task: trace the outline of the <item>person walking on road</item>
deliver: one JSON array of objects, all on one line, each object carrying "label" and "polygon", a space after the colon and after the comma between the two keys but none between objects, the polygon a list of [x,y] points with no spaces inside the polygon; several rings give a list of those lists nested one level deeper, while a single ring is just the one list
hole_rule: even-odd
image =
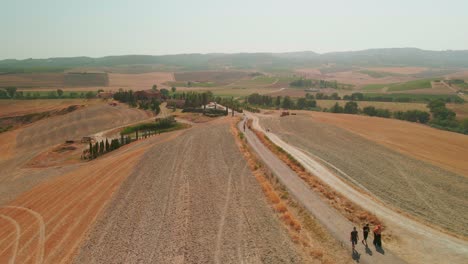
[{"label": "person walking on road", "polygon": [[369,224],[366,224],[363,228],[363,238],[362,242],[367,248],[368,244],[367,241],[368,235],[370,231]]},{"label": "person walking on road", "polygon": [[357,244],[358,240],[358,230],[357,232],[356,227],[354,227],[353,230],[350,235],[350,239],[352,243],[352,248],[354,252],[355,246]]},{"label": "person walking on road", "polygon": [[382,230],[381,225],[377,225],[374,229],[373,231],[374,233],[374,238],[373,243],[375,246],[380,248],[382,246],[381,239],[381,232]]}]

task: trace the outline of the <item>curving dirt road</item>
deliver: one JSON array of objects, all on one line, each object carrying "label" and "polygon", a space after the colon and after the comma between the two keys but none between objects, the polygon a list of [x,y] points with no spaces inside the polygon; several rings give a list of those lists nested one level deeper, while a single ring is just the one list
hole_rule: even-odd
[{"label": "curving dirt road", "polygon": [[[267,133],[268,137],[277,145],[281,147],[289,153],[297,160],[308,170],[329,185],[352,201],[378,216],[391,230],[397,234],[401,246],[394,244],[390,244],[393,250],[397,252],[400,256],[412,263],[464,263],[468,256],[468,243],[464,241],[445,234],[424,225],[400,214],[371,199],[366,195],[353,188],[347,184],[323,165],[315,160],[313,156],[309,155],[296,147],[290,145],[273,133]],[[255,128],[265,133],[262,127],[260,126],[258,117],[252,114],[247,115],[254,120],[253,124]],[[336,229],[335,225],[331,225],[331,229]]]},{"label": "curving dirt road", "polygon": [[210,124],[198,125],[187,131],[176,139],[151,148],[137,164],[134,170],[108,207],[106,213],[99,219],[75,260],[76,263],[300,263],[301,258],[294,245],[268,205],[257,182],[250,172],[229,131],[229,124],[225,122],[208,123]]}]

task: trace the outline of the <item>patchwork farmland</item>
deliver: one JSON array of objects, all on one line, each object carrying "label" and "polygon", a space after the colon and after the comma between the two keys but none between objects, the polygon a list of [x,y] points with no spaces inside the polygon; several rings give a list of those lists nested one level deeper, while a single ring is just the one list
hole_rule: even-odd
[{"label": "patchwork farmland", "polygon": [[[468,258],[466,196],[468,188],[467,139],[466,67],[448,63],[437,67],[421,63],[385,63],[356,60],[346,64],[330,55],[304,52],[277,54],[199,54],[160,56],[116,56],[101,58],[69,58],[23,61],[0,61],[0,257],[0,263],[354,263],[462,263]],[[367,246],[359,240],[354,249],[349,240],[350,232],[355,225],[360,233],[365,222],[372,224]],[[382,226],[382,246],[371,244],[377,224]]]}]

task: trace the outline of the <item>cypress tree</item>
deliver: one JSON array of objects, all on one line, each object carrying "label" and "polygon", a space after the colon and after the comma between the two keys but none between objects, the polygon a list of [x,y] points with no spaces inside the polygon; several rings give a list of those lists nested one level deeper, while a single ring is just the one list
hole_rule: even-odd
[{"label": "cypress tree", "polygon": [[110,150],[110,146],[107,138],[106,137],[105,148],[105,152],[109,152]]},{"label": "cypress tree", "polygon": [[93,158],[97,158],[98,154],[98,142],[96,142],[93,149]]},{"label": "cypress tree", "polygon": [[89,159],[92,159],[93,155],[93,149],[91,141],[89,143]]},{"label": "cypress tree", "polygon": [[103,154],[105,150],[104,147],[105,149],[104,141],[102,141],[100,142],[100,146],[99,153],[102,154]]}]

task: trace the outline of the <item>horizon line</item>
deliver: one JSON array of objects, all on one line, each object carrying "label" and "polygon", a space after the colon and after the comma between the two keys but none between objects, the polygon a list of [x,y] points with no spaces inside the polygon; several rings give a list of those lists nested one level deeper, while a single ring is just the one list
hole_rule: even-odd
[{"label": "horizon line", "polygon": [[129,54],[111,55],[95,56],[97,57],[83,55],[73,56],[44,57],[31,57],[23,59],[12,58],[0,59],[0,61],[11,60],[21,61],[28,60],[37,60],[56,59],[79,58],[87,58],[96,59],[110,57],[136,56],[152,56],[156,57],[161,56],[167,56],[190,55],[212,55],[216,54],[225,55],[248,54],[275,54],[298,53],[313,53],[318,55],[322,55],[336,53],[356,52],[376,50],[404,49],[412,49],[422,51],[442,52],[459,51],[468,51],[468,49],[450,49],[436,50],[424,49],[413,47],[395,47],[391,48],[373,48],[363,49],[349,50],[337,51],[325,52],[321,53],[310,50],[295,51],[273,52],[260,52],[262,51],[254,52],[208,52],[178,53],[156,54]]}]

